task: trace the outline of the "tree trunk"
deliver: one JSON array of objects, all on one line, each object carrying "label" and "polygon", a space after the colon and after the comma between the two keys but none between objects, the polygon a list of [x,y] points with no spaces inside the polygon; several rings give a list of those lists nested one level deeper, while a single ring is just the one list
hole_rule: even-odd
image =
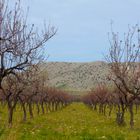
[{"label": "tree trunk", "polygon": [[133,103],[130,103],[129,107],[130,117],[130,127],[133,128],[134,124],[134,118],[133,107]]},{"label": "tree trunk", "polygon": [[39,105],[40,104],[36,103],[37,111],[38,116],[40,112],[40,110]]},{"label": "tree trunk", "polygon": [[106,103],[103,108],[103,114],[106,115]]},{"label": "tree trunk", "polygon": [[46,102],[45,103],[45,107],[46,113],[50,112],[48,110],[48,106]]},{"label": "tree trunk", "polygon": [[42,101],[41,104],[42,114],[46,113],[44,111],[44,105]]},{"label": "tree trunk", "polygon": [[10,106],[8,106],[8,122],[9,126],[12,126],[13,116],[13,108]]},{"label": "tree trunk", "polygon": [[30,118],[32,119],[33,118],[32,105],[33,104],[29,103],[29,110]]},{"label": "tree trunk", "polygon": [[97,105],[95,103],[94,108],[95,112],[97,109]]},{"label": "tree trunk", "polygon": [[99,107],[99,112],[101,115],[102,111],[102,104],[100,104]]},{"label": "tree trunk", "polygon": [[120,108],[120,105],[118,105],[118,114],[117,112],[116,116],[117,114],[116,119],[117,124],[121,126],[125,125],[124,115],[125,113],[125,109],[123,104],[121,104],[122,111]]},{"label": "tree trunk", "polygon": [[48,111],[49,112],[51,112],[51,105],[50,101],[47,105]]},{"label": "tree trunk", "polygon": [[25,122],[27,118],[26,107],[25,108],[25,103],[22,104],[23,112],[23,121]]},{"label": "tree trunk", "polygon": [[136,104],[136,115],[138,112],[138,104]]},{"label": "tree trunk", "polygon": [[10,127],[12,126],[13,118],[13,112],[16,106],[17,102],[17,100],[14,101],[12,106],[12,100],[11,102],[8,98],[7,102],[8,104],[8,123]]},{"label": "tree trunk", "polygon": [[118,112],[120,112],[120,105],[118,103]]},{"label": "tree trunk", "polygon": [[112,111],[113,107],[113,105],[109,105],[109,114],[107,115],[111,116]]}]

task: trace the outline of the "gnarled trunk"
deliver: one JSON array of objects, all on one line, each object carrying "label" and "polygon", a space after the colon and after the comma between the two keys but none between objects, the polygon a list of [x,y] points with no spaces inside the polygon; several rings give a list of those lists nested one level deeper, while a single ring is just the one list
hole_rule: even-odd
[{"label": "gnarled trunk", "polygon": [[125,125],[124,115],[125,113],[125,109],[123,104],[121,104],[121,108],[123,109],[120,109],[120,105],[118,105],[118,113],[116,115],[116,120],[117,124],[121,126],[124,125]]},{"label": "gnarled trunk", "polygon": [[13,112],[16,106],[17,102],[17,100],[13,101],[13,103],[12,105],[12,100],[11,102],[8,98],[7,100],[8,106],[8,122],[9,126],[12,126],[13,118]]}]

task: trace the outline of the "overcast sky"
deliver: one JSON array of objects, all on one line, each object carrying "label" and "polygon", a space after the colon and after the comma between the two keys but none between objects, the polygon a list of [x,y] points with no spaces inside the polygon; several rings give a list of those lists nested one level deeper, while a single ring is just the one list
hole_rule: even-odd
[{"label": "overcast sky", "polygon": [[108,34],[111,28],[111,21],[114,21],[113,26],[114,30],[122,34],[127,31],[128,25],[132,25],[139,24],[140,18],[140,0],[23,0],[23,4],[24,10],[28,6],[30,7],[28,19],[29,23],[34,23],[37,27],[42,27],[44,20],[48,23],[57,27],[58,29],[57,35],[50,41],[46,44],[48,48],[47,52],[50,56],[48,61],[70,61],[79,62],[103,60],[103,54],[106,54],[109,47]]}]

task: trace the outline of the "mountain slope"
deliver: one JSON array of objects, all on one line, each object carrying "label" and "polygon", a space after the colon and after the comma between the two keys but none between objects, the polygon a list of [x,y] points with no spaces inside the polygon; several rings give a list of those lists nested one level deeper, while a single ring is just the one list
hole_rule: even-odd
[{"label": "mountain slope", "polygon": [[89,90],[94,87],[99,83],[106,82],[104,83],[108,83],[108,80],[107,82],[106,78],[109,73],[108,63],[102,62],[98,61],[100,62],[81,63],[77,63],[59,62],[49,62],[45,65],[47,66],[46,68],[49,78],[48,84],[55,87],[70,90],[74,90],[85,91]]}]

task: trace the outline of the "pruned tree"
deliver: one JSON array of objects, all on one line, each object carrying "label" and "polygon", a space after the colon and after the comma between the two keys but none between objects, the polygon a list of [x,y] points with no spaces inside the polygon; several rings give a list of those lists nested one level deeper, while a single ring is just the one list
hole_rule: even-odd
[{"label": "pruned tree", "polygon": [[14,9],[10,10],[7,0],[0,0],[0,88],[3,78],[10,74],[16,75],[16,72],[25,70],[29,67],[34,63],[36,63],[40,60],[42,53],[41,49],[49,39],[53,37],[56,33],[55,27],[51,27],[49,25],[47,29],[46,25],[40,34],[34,26],[34,24],[30,26],[28,26],[26,17],[25,19],[24,17],[24,13],[22,13],[21,4],[20,0],[18,0],[15,4]]},{"label": "pruned tree", "polygon": [[[22,77],[19,77],[20,73],[24,72],[30,69],[31,66],[38,63],[42,58],[43,53],[46,42],[53,37],[56,33],[56,29],[52,26],[53,27],[49,26],[48,27],[44,26],[44,28],[41,32],[37,30],[34,25],[28,26],[27,22],[27,18],[24,14],[21,6],[21,2],[20,0],[16,0],[16,1],[13,5],[14,8],[10,8],[12,7],[8,5],[8,0],[0,0],[0,86],[2,97],[4,95],[8,102],[8,107],[11,103],[10,101],[12,95],[12,102],[16,100],[15,104],[16,106],[18,94],[16,94],[16,98],[13,98],[15,94],[16,91],[13,90],[20,88],[18,84],[22,84],[20,79],[20,82],[18,83],[18,80]],[[5,78],[7,80],[6,84],[10,86],[5,89]],[[16,89],[11,89],[13,86]],[[18,92],[22,90],[17,90]],[[14,106],[10,108],[14,108]],[[16,88],[16,86],[19,88]],[[11,123],[11,121],[8,122]]]},{"label": "pruned tree", "polygon": [[27,82],[25,76],[21,73],[17,74],[18,76],[18,78],[13,76],[14,75],[8,75],[5,79],[4,77],[2,88],[3,86],[4,94],[4,98],[7,104],[8,110],[8,122],[11,127],[13,119],[13,114],[15,107],[16,109],[17,102],[18,104],[20,94],[23,93],[28,83]]},{"label": "pruned tree", "polygon": [[135,99],[139,99],[140,93],[140,30],[137,24],[135,27],[129,28],[129,29],[128,33],[124,35],[124,40],[120,40],[119,38],[119,34],[117,33],[111,32],[110,47],[109,54],[106,58],[106,59],[109,63],[111,72],[109,79],[113,81],[116,86],[119,90],[118,94],[123,94],[125,101],[126,104],[129,109],[130,115],[130,125],[132,129],[134,125],[134,123],[133,104]]}]

